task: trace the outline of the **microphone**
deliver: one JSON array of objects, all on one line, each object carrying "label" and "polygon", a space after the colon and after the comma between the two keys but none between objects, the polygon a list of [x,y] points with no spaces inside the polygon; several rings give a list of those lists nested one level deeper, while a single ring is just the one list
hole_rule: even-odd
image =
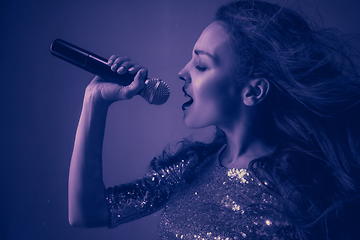
[{"label": "microphone", "polygon": [[[94,74],[99,76],[107,80],[114,80],[122,86],[126,86],[130,84],[134,79],[134,75],[127,73],[121,75],[111,70],[109,65],[107,65],[107,59],[80,48],[61,39],[56,39],[51,45],[50,49],[51,53],[55,56],[87,71]],[[159,79],[155,78],[150,78],[145,81],[145,86],[138,94],[151,104],[160,105],[166,102],[169,98],[170,90],[167,84],[163,81]]]}]

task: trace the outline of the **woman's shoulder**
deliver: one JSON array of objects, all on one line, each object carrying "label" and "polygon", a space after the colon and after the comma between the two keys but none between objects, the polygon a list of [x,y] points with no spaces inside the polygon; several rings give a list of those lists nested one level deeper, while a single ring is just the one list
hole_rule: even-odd
[{"label": "woman's shoulder", "polygon": [[158,172],[171,172],[184,179],[188,182],[192,181],[201,170],[201,167],[211,161],[212,158],[219,150],[225,144],[220,140],[216,139],[220,137],[215,137],[212,143],[195,142],[189,141],[185,139],[180,143],[180,147],[177,151],[173,153],[169,149],[164,151],[161,156],[155,158],[151,161],[150,166],[151,170]]},{"label": "woman's shoulder", "polygon": [[193,154],[185,156],[179,157],[180,156],[175,156],[166,159],[162,158],[154,158],[151,163],[151,171],[161,175],[170,175],[179,182],[179,181],[184,182],[190,183],[200,174],[205,165],[207,165],[213,161],[215,154],[213,154],[206,156],[200,157],[196,154]]}]

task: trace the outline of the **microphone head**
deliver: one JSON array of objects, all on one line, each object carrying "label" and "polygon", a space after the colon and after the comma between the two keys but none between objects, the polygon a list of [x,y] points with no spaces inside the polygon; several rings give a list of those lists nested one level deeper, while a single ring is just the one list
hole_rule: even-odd
[{"label": "microphone head", "polygon": [[163,81],[159,79],[155,78],[146,79],[145,86],[140,93],[141,96],[151,104],[158,105],[160,105],[164,103],[168,100],[170,93],[170,89],[168,85]]}]

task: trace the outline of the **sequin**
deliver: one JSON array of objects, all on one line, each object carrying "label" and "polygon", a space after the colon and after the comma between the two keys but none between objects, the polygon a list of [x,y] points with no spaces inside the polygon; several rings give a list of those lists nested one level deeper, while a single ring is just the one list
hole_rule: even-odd
[{"label": "sequin", "polygon": [[227,169],[221,166],[216,154],[203,162],[199,167],[201,171],[190,170],[198,173],[192,181],[185,181],[183,176],[185,171],[194,166],[192,159],[181,161],[164,169],[159,169],[132,183],[109,188],[106,192],[110,218],[109,225],[110,227],[142,217],[164,208],[159,227],[159,239],[206,239],[227,240],[250,239],[296,239],[294,228],[280,212],[282,208],[281,204],[267,189],[263,184],[246,169]]}]

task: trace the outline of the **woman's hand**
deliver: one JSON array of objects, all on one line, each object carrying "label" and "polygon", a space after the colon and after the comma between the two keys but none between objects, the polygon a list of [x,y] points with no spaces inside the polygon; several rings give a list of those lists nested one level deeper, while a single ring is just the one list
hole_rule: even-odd
[{"label": "woman's hand", "polygon": [[97,76],[95,77],[87,87],[85,97],[90,98],[93,100],[102,102],[108,105],[116,101],[130,99],[140,91],[145,85],[145,81],[147,78],[147,70],[141,67],[137,64],[131,61],[126,57],[120,57],[113,55],[108,59],[108,64],[112,71],[116,72],[120,75],[127,73],[134,75],[134,81],[130,85],[126,86],[122,86],[113,81],[107,81]]}]

